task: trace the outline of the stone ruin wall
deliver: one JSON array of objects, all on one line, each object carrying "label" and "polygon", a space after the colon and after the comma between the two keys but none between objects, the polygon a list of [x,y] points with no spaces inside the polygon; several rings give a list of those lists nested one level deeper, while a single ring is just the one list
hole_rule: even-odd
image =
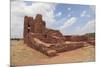
[{"label": "stone ruin wall", "polygon": [[[38,14],[37,15],[35,19],[32,18],[34,17],[30,17],[26,16],[24,18],[24,35],[23,33],[24,37],[24,43],[25,43],[29,46],[33,48],[35,47],[36,49],[46,54],[47,55],[49,54],[49,56],[57,54],[55,53],[57,52],[61,52],[71,50],[82,47],[84,46],[84,42],[79,42],[82,41],[86,41],[87,39],[87,38],[80,36],[63,36],[59,30],[55,30],[46,28],[45,20],[44,22],[42,19],[42,15]],[[38,42],[34,42],[34,38],[36,38],[45,43],[47,44],[45,45],[49,45],[47,43],[54,45],[49,47],[43,46],[43,44],[39,44]],[[65,43],[64,45],[65,41],[76,41],[66,45]],[[94,44],[94,41],[88,41],[88,43]],[[53,48],[53,53],[48,53],[48,52],[52,51]]]},{"label": "stone ruin wall", "polygon": [[60,30],[55,30],[46,28],[46,24],[45,21],[42,20],[42,15],[38,14],[37,15],[35,19],[32,18],[34,17],[30,17],[26,16],[24,18],[24,43],[27,42],[29,35],[26,35],[31,32],[32,33],[36,33],[34,34],[35,36],[36,37],[40,39],[45,42],[50,43],[48,42],[53,43],[68,41],[88,41],[89,39],[83,36],[64,36],[58,31]]},{"label": "stone ruin wall", "polygon": [[[45,20],[44,22],[42,19],[42,15],[38,14],[37,15],[35,19],[34,19],[31,17],[25,16],[24,19],[24,43],[27,42],[28,38],[29,35],[27,34],[31,33],[29,32],[34,33],[35,37],[39,38],[40,39],[45,42],[55,43],[59,42],[63,42],[64,41],[64,37],[62,35],[58,30],[54,30],[46,28]],[[56,36],[60,38],[53,37]]]}]

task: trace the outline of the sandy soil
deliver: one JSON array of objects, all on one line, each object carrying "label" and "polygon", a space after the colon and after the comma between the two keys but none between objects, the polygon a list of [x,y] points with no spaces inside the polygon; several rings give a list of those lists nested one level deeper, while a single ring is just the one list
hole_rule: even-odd
[{"label": "sandy soil", "polygon": [[23,40],[18,41],[14,40],[12,40],[11,43],[11,65],[30,65],[45,64],[50,64],[65,63],[69,63],[80,62],[84,62],[95,61],[95,49],[93,45],[88,45],[90,46],[85,47],[70,51],[62,52],[64,53],[59,53],[59,55],[54,57],[49,57],[45,55],[40,52],[35,50],[35,49],[30,48],[23,43]]}]

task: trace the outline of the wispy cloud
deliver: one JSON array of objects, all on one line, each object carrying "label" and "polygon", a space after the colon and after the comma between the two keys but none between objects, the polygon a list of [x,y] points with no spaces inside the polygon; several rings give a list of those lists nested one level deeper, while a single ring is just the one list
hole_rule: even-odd
[{"label": "wispy cloud", "polygon": [[32,3],[32,5],[28,6],[27,6],[25,2],[21,1],[12,1],[11,4],[11,37],[22,37],[23,33],[23,17],[26,15],[35,17],[36,14],[42,14],[43,16],[43,20],[45,20],[47,24],[48,28],[50,25],[51,24],[55,21],[54,16],[55,18],[54,13],[54,12],[56,4],[42,3]]},{"label": "wispy cloud", "polygon": [[72,9],[69,7],[68,10],[69,11]]},{"label": "wispy cloud", "polygon": [[88,22],[87,21],[87,25],[86,23],[85,26],[80,29],[80,34],[90,33],[95,32],[95,21],[93,20]]},{"label": "wispy cloud", "polygon": [[82,17],[84,17],[86,15],[86,11],[81,11],[83,12],[79,15]]},{"label": "wispy cloud", "polygon": [[91,5],[90,7],[94,12],[96,8],[96,6],[95,5]]},{"label": "wispy cloud", "polygon": [[70,19],[66,20],[62,26],[60,26],[60,28],[61,30],[66,28],[72,25],[76,22],[77,18],[75,17],[71,17]]},{"label": "wispy cloud", "polygon": [[63,35],[67,35],[68,33],[71,34],[73,33],[69,32],[65,32],[68,30],[65,30],[69,27],[70,27],[75,23],[76,23],[77,18],[76,17],[73,17],[69,18],[69,19],[65,21],[63,25],[59,27],[59,29]]},{"label": "wispy cloud", "polygon": [[61,16],[62,14],[63,13],[59,12],[55,15],[57,16]]},{"label": "wispy cloud", "polygon": [[75,33],[79,35],[82,35],[86,33],[91,33],[95,32],[95,20],[90,20],[92,21],[88,21],[83,27],[78,27]]},{"label": "wispy cloud", "polygon": [[[63,35],[64,34],[67,34],[65,35],[69,34],[72,35],[77,34],[75,35],[80,34],[78,35],[91,32],[95,31],[95,25],[93,11],[95,12],[95,6],[91,6],[88,8],[89,7],[84,5],[84,8],[83,5],[81,9],[80,5],[78,6],[77,6],[70,4],[72,5],[65,4],[67,5],[52,3],[47,3],[35,2],[29,1],[31,2],[21,1],[17,1],[13,0],[12,2],[11,0],[11,37],[13,38],[17,37],[18,38],[23,37],[23,31],[24,17],[25,15],[32,16],[34,19],[37,13],[38,15],[38,13],[43,15],[43,19],[46,23],[46,27],[54,29],[57,29],[61,31]],[[77,27],[73,25],[76,24],[77,26]],[[78,23],[80,22],[83,24]],[[92,20],[91,18],[92,16]],[[89,9],[90,8],[92,9]],[[71,30],[68,30],[69,29]]]}]

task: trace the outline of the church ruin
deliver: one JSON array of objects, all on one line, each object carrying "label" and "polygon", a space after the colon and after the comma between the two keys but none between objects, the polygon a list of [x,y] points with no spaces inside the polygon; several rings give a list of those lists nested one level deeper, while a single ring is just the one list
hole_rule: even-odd
[{"label": "church ruin", "polygon": [[24,19],[24,31],[23,35],[24,39],[24,43],[28,45],[28,46],[37,50],[47,55],[48,56],[56,56],[57,54],[57,53],[65,51],[71,50],[85,46],[84,45],[84,43],[82,42],[71,42],[67,43],[69,42],[66,43],[66,39],[70,39],[67,37],[63,36],[61,32],[59,30],[55,30],[46,28],[46,24],[44,20],[42,20],[42,16],[41,14],[37,14],[34,20],[33,17],[25,16]]}]

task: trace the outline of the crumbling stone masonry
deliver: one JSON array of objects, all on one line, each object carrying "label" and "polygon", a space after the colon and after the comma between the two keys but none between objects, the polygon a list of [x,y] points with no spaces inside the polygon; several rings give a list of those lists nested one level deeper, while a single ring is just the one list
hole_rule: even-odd
[{"label": "crumbling stone masonry", "polygon": [[25,43],[30,47],[35,49],[49,56],[53,56],[57,55],[57,53],[70,50],[82,47],[84,46],[84,43],[80,42],[76,42],[70,43],[72,42],[68,43],[65,43],[66,37],[63,36],[59,31],[60,30],[55,30],[46,28],[46,24],[45,21],[42,20],[42,15],[38,14],[37,14],[35,19],[34,19],[31,17],[25,16],[24,19],[24,34],[23,32],[24,39],[24,43]]}]

